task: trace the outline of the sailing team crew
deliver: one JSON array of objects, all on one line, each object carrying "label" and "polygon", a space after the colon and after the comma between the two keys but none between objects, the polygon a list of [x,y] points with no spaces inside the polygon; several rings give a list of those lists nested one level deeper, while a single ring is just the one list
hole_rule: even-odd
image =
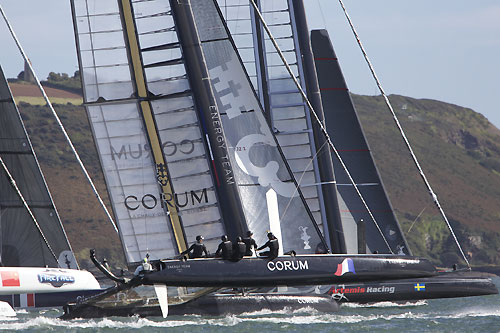
[{"label": "sailing team crew", "polygon": [[205,244],[203,244],[204,237],[200,235],[199,234],[196,238],[196,243],[192,244],[187,250],[182,252],[180,255],[181,257],[187,254],[188,254],[191,259],[199,258],[208,257],[208,252],[206,248]]},{"label": "sailing team crew", "polygon": [[247,237],[243,238],[243,242],[245,243],[246,247],[245,257],[246,256],[253,256],[254,252],[252,251],[256,251],[257,247],[258,247],[255,240],[252,238],[253,234],[253,232],[252,231],[247,231]]},{"label": "sailing team crew", "polygon": [[[253,232],[247,231],[247,237],[243,238],[238,236],[234,244],[231,242],[226,235],[221,236],[221,240],[215,253],[215,257],[219,257],[226,260],[239,260],[246,256],[253,256],[254,252],[252,251],[259,251],[268,248],[270,250],[259,253],[259,257],[265,257],[270,259],[277,258],[279,251],[279,244],[278,240],[270,231],[267,235],[269,240],[261,247],[257,248],[257,244],[253,237]],[[209,253],[206,248],[205,244],[203,244],[204,237],[201,235],[196,236],[196,243],[192,244],[189,248],[181,253],[180,258],[189,253],[189,259],[204,258],[209,257]]]},{"label": "sailing team crew", "polygon": [[270,259],[278,257],[279,249],[279,244],[278,240],[271,231],[267,235],[269,240],[264,245],[257,249],[259,251],[265,248],[269,248],[269,251],[266,251],[259,253],[260,256],[270,258]]},{"label": "sailing team crew", "polygon": [[226,260],[231,259],[232,257],[232,243],[225,234],[221,238],[221,242],[219,245],[215,254],[216,257],[221,257]]}]

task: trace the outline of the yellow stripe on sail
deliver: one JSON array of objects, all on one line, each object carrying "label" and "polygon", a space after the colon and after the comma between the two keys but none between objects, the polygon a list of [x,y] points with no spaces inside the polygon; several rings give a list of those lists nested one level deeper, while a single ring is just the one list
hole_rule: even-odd
[{"label": "yellow stripe on sail", "polygon": [[[137,91],[139,98],[147,98],[147,92],[137,38],[132,13],[132,9],[130,4],[130,0],[122,0],[123,13],[127,37],[130,49],[130,53]],[[150,103],[147,101],[140,101],[140,107],[146,127],[146,131],[149,139],[153,156],[155,162],[155,166],[162,165],[166,165],[157,132],[157,128],[154,119]],[[187,247],[180,220],[177,208],[175,205],[166,204],[169,213],[174,235],[179,252],[185,251]],[[165,185],[161,185],[162,195],[168,195],[174,199],[174,194],[169,180]],[[167,173],[163,174],[168,177]]]}]

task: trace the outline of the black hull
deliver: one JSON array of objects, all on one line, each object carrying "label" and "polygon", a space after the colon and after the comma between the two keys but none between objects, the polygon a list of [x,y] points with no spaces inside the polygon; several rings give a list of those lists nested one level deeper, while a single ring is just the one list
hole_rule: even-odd
[{"label": "black hull", "polygon": [[436,275],[435,267],[425,259],[406,256],[372,255],[301,255],[297,256],[285,256],[270,260],[259,258],[246,258],[237,262],[219,259],[197,259],[185,261],[167,260],[161,262],[161,270],[146,274],[142,282],[146,284],[165,284],[169,286],[204,287],[263,287],[281,285],[295,286],[320,284],[329,284],[392,279],[427,277]]},{"label": "black hull", "polygon": [[[289,310],[296,310],[308,307],[324,313],[338,312],[339,304],[328,295],[295,295],[271,294],[261,293],[263,294],[239,295],[232,294],[214,295],[208,295],[183,304],[169,306],[169,316],[176,315],[201,315],[218,316],[231,314],[234,315],[264,310],[278,311],[286,309]],[[103,307],[91,305],[70,305],[65,308],[65,314],[60,318],[67,320],[78,318],[96,318],[116,316],[122,317],[135,316],[147,317],[152,316],[163,316],[159,306],[149,306],[141,303],[127,306]]]},{"label": "black hull", "polygon": [[327,294],[332,296],[340,302],[369,303],[387,301],[415,301],[428,299],[465,297],[491,295],[498,294],[498,290],[486,273],[468,272],[451,272],[441,273],[434,277],[373,282],[359,283],[353,283],[333,286],[328,290]]}]

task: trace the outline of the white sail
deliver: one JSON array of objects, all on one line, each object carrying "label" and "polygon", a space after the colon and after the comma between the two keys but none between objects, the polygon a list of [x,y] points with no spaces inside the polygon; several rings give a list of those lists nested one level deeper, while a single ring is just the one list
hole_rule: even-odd
[{"label": "white sail", "polygon": [[149,252],[154,259],[170,257],[186,249],[186,242],[192,242],[197,234],[203,234],[209,246],[215,246],[216,240],[224,232],[207,158],[208,154],[199,128],[200,124],[194,106],[168,1],[73,0],[72,1],[86,105],[127,259],[129,263],[137,262]]}]

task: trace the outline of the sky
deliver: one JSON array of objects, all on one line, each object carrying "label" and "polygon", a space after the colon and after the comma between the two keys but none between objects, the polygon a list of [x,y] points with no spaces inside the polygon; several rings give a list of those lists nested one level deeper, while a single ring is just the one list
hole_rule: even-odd
[{"label": "sky", "polygon": [[[418,1],[400,0],[344,0],[344,3],[386,93],[403,95],[411,97],[433,99],[468,107],[484,115],[496,126],[500,128],[500,108],[497,103],[500,92],[500,0],[467,1],[463,0],[422,0]],[[45,79],[50,71],[73,74],[78,68],[69,0],[4,0],[0,2],[32,63],[40,79]],[[337,0],[304,0],[310,29],[327,28],[351,92],[366,95],[378,95],[378,91]],[[0,23],[0,62],[7,77],[15,77],[23,68],[23,61],[2,19]]]}]

